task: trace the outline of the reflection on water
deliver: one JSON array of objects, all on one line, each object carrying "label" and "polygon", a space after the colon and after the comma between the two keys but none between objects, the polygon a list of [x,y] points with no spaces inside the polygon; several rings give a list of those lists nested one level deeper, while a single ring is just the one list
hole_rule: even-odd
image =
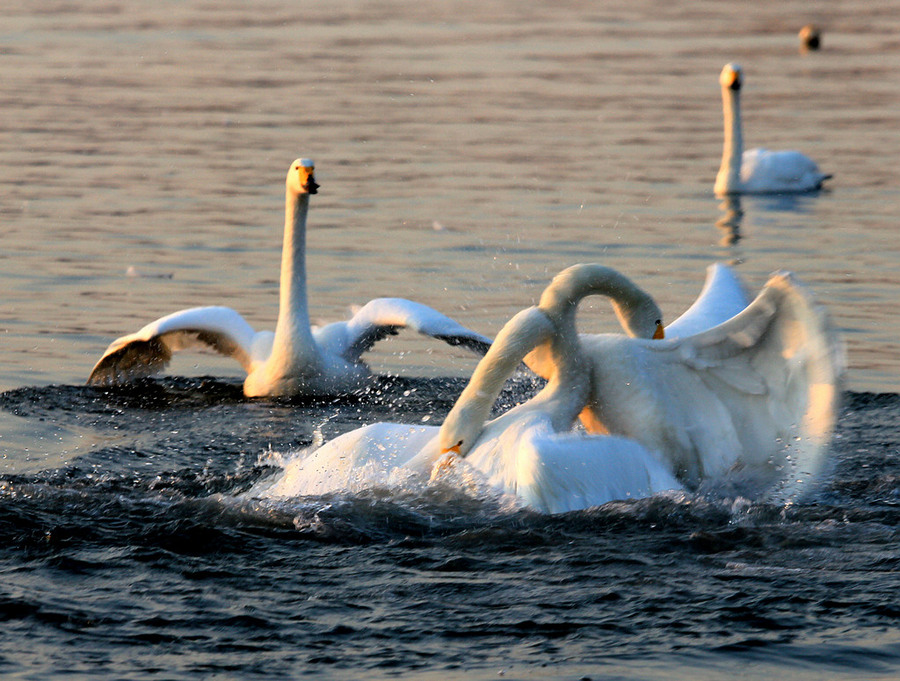
[{"label": "reflection on water", "polygon": [[[719,204],[720,217],[715,224],[721,231],[720,246],[734,246],[742,237],[741,226],[745,216],[742,200],[746,202],[751,214],[756,222],[776,221],[787,229],[791,225],[784,221],[792,219],[787,215],[780,219],[775,216],[766,214],[784,213],[796,216],[813,214],[817,197],[824,192],[819,191],[802,194],[782,194],[742,196],[736,194],[726,195]],[[784,238],[789,238],[791,234],[787,233]],[[800,226],[799,221],[794,224]]]},{"label": "reflection on water", "polygon": [[740,230],[743,213],[740,196],[736,195],[727,195],[721,203],[719,208],[723,215],[716,221],[716,225],[722,232],[722,237],[719,243],[724,246],[734,246],[741,238]]}]

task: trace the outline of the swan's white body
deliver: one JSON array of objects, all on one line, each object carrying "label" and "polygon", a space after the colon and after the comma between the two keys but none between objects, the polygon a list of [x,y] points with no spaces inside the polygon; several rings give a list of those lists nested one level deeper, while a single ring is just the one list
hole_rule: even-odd
[{"label": "swan's white body", "polygon": [[491,340],[469,330],[442,314],[420,303],[394,298],[375,299],[365,305],[348,321],[333,323],[314,330],[310,326],[306,291],[305,236],[309,198],[318,188],[313,176],[313,162],[307,159],[298,159],[292,165],[286,180],[285,226],[281,268],[279,315],[275,332],[257,332],[234,310],[224,307],[200,307],[179,311],[150,323],[137,332],[114,340],[92,370],[88,383],[98,385],[114,385],[157,373],[167,365],[173,352],[191,347],[205,347],[236,359],[247,373],[243,388],[246,396],[337,395],[352,391],[370,374],[360,356],[377,341],[405,326],[439,339],[484,353]]},{"label": "swan's white body", "polygon": [[[768,470],[762,484],[781,483],[783,498],[791,498],[818,469],[835,420],[843,365],[842,351],[823,311],[789,274],[776,274],[750,304],[742,284],[729,267],[711,266],[702,294],[686,313],[667,329],[669,339],[655,340],[660,312],[651,298],[623,276],[599,265],[578,265],[559,274],[545,291],[539,306],[522,311],[504,327],[441,427],[378,423],[338,437],[304,458],[289,463],[280,479],[266,484],[262,493],[277,497],[359,490],[379,484],[398,484],[439,474],[448,469],[467,466],[494,489],[514,494],[529,507],[552,513],[589,507],[612,500],[720,482],[742,468],[751,479],[757,470]],[[536,397],[485,424],[486,418],[505,380],[522,358],[549,382]],[[577,335],[574,326],[575,307],[583,296],[600,293],[609,296],[629,334]],[[593,435],[570,429],[578,413]]]},{"label": "swan's white body", "polygon": [[[520,503],[541,512],[558,513],[582,509],[619,499],[642,497],[682,487],[659,457],[632,440],[610,436],[593,436],[571,430],[590,393],[589,373],[579,350],[574,324],[574,305],[563,304],[564,309],[533,307],[516,314],[503,328],[441,428],[380,422],[342,435],[301,460],[289,463],[281,477],[260,492],[275,497],[350,491],[381,484],[401,484],[410,479],[453,477],[447,471],[468,472],[497,492],[515,495]],[[537,396],[492,420],[485,422],[505,381],[531,349],[544,344],[554,367],[547,385]]]},{"label": "swan's white body", "polygon": [[722,90],[724,122],[724,144],[722,161],[713,190],[719,196],[730,194],[761,194],[800,193],[818,190],[830,176],[821,172],[815,162],[807,156],[797,151],[772,151],[762,148],[744,150],[740,102],[740,91],[742,84],[742,71],[739,65],[731,63],[725,66],[720,76]]},{"label": "swan's white body", "polygon": [[[724,265],[711,270],[703,295],[663,340],[651,340],[649,328],[655,313],[647,316],[641,333],[639,324],[625,325],[632,337],[620,334],[580,335],[583,352],[590,364],[591,397],[580,419],[590,433],[612,433],[636,441],[647,450],[664,453],[681,481],[693,488],[708,479],[718,479],[733,468],[777,465],[778,458],[791,456],[792,465],[801,466],[796,475],[811,476],[818,472],[836,419],[843,371],[843,351],[824,310],[814,301],[810,293],[788,273],[774,274],[751,304],[741,307],[739,283],[733,275],[722,277]],[[570,276],[572,268],[560,274],[548,290],[567,298],[584,285]],[[528,366],[544,377],[552,376],[553,364],[538,350],[526,357]],[[635,286],[619,285],[629,293],[618,300],[641,301],[650,297]],[[794,453],[786,451],[786,443],[796,442]],[[715,290],[717,276],[721,285],[733,291]]]}]

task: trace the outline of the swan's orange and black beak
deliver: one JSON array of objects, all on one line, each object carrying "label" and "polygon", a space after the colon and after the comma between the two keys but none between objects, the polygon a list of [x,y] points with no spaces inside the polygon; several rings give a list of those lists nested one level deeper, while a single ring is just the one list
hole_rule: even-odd
[{"label": "swan's orange and black beak", "polygon": [[443,450],[441,453],[444,454],[451,453],[451,452],[457,455],[460,455],[460,449],[463,442],[461,439],[459,442],[452,446]]},{"label": "swan's orange and black beak", "polygon": [[664,339],[665,335],[664,328],[661,321],[657,321],[655,331],[652,338],[656,340]]}]

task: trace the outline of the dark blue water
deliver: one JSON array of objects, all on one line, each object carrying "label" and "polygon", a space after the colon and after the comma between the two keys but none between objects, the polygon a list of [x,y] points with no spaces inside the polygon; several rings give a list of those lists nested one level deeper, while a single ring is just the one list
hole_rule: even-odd
[{"label": "dark blue water", "polygon": [[[4,475],[0,487],[0,675],[11,678],[203,679],[208,678],[648,679],[761,678],[895,678],[900,671],[900,575],[896,549],[900,533],[900,395],[848,392],[835,443],[832,466],[816,496],[802,503],[774,507],[741,499],[663,498],[615,503],[555,517],[501,508],[496,502],[437,487],[417,496],[374,491],[358,497],[306,498],[284,503],[254,501],[241,496],[256,481],[279,470],[267,451],[285,451],[374,420],[415,420],[445,413],[464,384],[456,380],[375,380],[359,400],[278,403],[245,401],[238,383],[166,378],[124,392],[64,386],[19,389],[0,394],[0,407],[8,417],[80,435],[94,444],[56,468]],[[534,391],[530,381],[521,376],[504,396],[507,405]]]}]

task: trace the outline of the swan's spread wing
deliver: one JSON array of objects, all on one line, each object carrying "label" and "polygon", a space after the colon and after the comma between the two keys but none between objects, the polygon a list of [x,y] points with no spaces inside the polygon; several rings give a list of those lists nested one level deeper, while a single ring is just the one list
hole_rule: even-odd
[{"label": "swan's spread wing", "polygon": [[821,188],[823,181],[830,177],[820,171],[816,163],[810,158],[800,152],[791,150],[776,151],[760,148],[745,150],[742,158],[741,173],[741,180],[745,191],[749,193],[798,192],[810,191]]},{"label": "swan's spread wing", "polygon": [[689,308],[681,316],[666,327],[665,332],[667,338],[681,338],[702,332],[720,324],[741,312],[751,302],[741,281],[734,270],[723,264],[718,263],[708,266],[706,280],[699,296]]},{"label": "swan's spread wing", "polygon": [[355,362],[378,341],[397,332],[400,328],[409,328],[453,345],[461,346],[483,355],[491,345],[490,339],[464,327],[452,319],[423,304],[399,298],[379,298],[371,301],[357,311],[349,321],[330,324],[315,332],[315,338],[326,350],[341,356],[348,361]]},{"label": "swan's spread wing", "polygon": [[135,333],[121,337],[112,342],[91,372],[88,383],[95,385],[113,385],[152,375],[165,367],[170,360],[173,352],[192,347],[203,347],[234,358],[249,372],[255,332],[236,311],[224,307],[200,307],[180,311],[154,321]]},{"label": "swan's spread wing", "polygon": [[[817,473],[836,418],[844,365],[842,347],[823,308],[816,303],[807,289],[786,272],[774,275],[756,299],[738,315],[723,324],[689,338],[660,343],[640,342],[652,355],[642,356],[644,374],[639,382],[645,391],[643,409],[633,409],[627,427],[618,424],[610,430],[626,433],[660,452],[672,453],[678,470],[695,482],[704,476],[721,474],[735,464],[752,465],[769,460],[789,442],[797,442],[794,463],[802,459],[803,474]],[[639,436],[652,431],[648,441]]]}]

